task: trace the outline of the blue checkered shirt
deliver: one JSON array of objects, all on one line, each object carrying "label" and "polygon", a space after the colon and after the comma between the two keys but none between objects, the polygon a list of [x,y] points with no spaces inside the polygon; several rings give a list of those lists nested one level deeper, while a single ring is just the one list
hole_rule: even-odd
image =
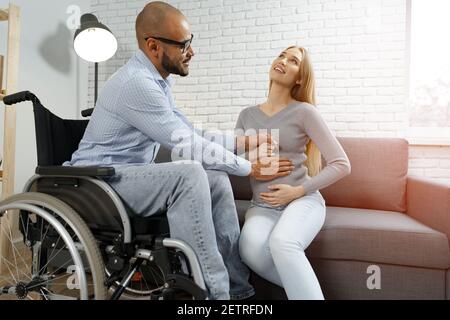
[{"label": "blue checkered shirt", "polygon": [[[175,152],[185,159],[192,159],[201,161],[205,169],[220,170],[236,175],[245,176],[251,172],[251,164],[246,160],[237,156],[233,152],[235,145],[233,135],[222,133],[222,139],[205,137],[192,125],[176,106],[171,91],[171,82],[170,75],[166,80],[162,77],[152,63],[140,49],[136,54],[107,81],[100,93],[97,103],[79,147],[65,165],[82,166],[107,166],[140,165],[153,163],[161,144],[173,152],[176,147],[192,151],[190,157],[184,152]],[[193,157],[195,150],[207,150],[207,161],[200,157]]]}]

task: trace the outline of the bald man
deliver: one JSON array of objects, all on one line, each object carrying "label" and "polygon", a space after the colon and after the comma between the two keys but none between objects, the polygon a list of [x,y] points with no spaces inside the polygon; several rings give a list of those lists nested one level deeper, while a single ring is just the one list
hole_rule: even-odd
[{"label": "bald man", "polygon": [[[203,138],[175,105],[172,95],[170,74],[185,76],[189,74],[189,63],[195,54],[191,44],[193,39],[188,22],[179,10],[163,2],[153,2],[146,5],[136,19],[136,34],[140,50],[109,79],[100,93],[97,104],[78,150],[73,154],[72,159],[67,165],[80,166],[114,166],[117,174],[107,181],[130,207],[139,215],[148,216],[167,211],[171,237],[186,241],[197,254],[208,290],[210,299],[243,299],[254,295],[254,290],[248,281],[249,271],[241,261],[238,253],[239,225],[232,190],[227,173],[242,176],[252,176],[256,179],[267,180],[288,174],[289,163],[275,158],[271,160],[277,165],[278,170],[270,175],[262,173],[263,165],[258,162],[253,164],[233,153],[236,148],[247,147],[252,138],[258,146],[263,140],[260,135],[249,138],[237,138],[224,134],[218,143]],[[208,150],[208,162],[202,159],[192,162],[155,164],[154,160],[161,144],[173,152],[181,135],[183,146],[193,150]]]}]

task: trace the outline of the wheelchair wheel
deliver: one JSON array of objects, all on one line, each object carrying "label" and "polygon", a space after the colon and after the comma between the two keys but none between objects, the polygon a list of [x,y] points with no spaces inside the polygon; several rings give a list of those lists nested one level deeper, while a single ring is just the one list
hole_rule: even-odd
[{"label": "wheelchair wheel", "polygon": [[[106,299],[107,295],[105,281],[104,264],[97,243],[87,225],[75,211],[65,203],[54,197],[45,194],[29,192],[13,196],[0,203],[0,214],[7,212],[2,219],[18,220],[18,228],[20,233],[12,230],[11,223],[0,223],[0,234],[3,240],[1,249],[9,253],[0,257],[0,263],[2,270],[0,277],[0,299],[35,299],[39,300],[88,299]],[[19,215],[18,219],[10,219],[15,216]]]},{"label": "wheelchair wheel", "polygon": [[[137,270],[133,275],[123,294],[121,295],[121,299],[128,300],[149,300],[155,292],[158,292],[163,289],[166,282],[166,277],[164,271],[155,263],[146,260]],[[121,276],[125,276],[130,270],[133,261],[129,261],[132,263],[128,263],[126,268],[121,272]],[[110,290],[112,294],[120,283],[119,281],[115,281],[112,285]],[[111,273],[107,270],[105,270],[108,276]]]},{"label": "wheelchair wheel", "polygon": [[[163,292],[168,292],[166,287],[171,278],[175,274],[179,274],[189,278],[189,271],[186,266],[185,260],[185,256],[181,253],[174,250],[168,250],[168,256],[169,260],[165,264],[161,265],[161,260],[157,263],[155,261],[145,260],[134,273],[120,298],[126,300],[139,300],[164,299],[172,299],[192,300],[194,297],[186,291],[180,290],[170,290],[174,295],[167,295]],[[132,258],[120,273],[120,279],[124,278],[131,270],[136,258]],[[111,295],[116,290],[120,283],[119,281],[115,281],[110,288]],[[107,275],[110,276],[112,273],[106,270]]]}]

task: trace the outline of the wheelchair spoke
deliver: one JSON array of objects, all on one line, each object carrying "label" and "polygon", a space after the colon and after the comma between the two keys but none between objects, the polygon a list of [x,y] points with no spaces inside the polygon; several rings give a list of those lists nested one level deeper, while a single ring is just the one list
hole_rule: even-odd
[{"label": "wheelchair spoke", "polygon": [[[28,290],[34,289],[40,286],[39,291],[47,300],[78,300],[78,294],[79,290],[68,289],[67,282],[63,280],[70,276],[70,274],[64,274],[57,277],[47,279],[39,282],[32,286],[28,287]],[[93,291],[93,284],[89,283],[88,285]],[[54,288],[54,290],[50,290],[49,287]],[[68,294],[72,292],[72,295]]]},{"label": "wheelchair spoke", "polygon": [[101,252],[88,227],[74,210],[56,198],[40,193],[28,192],[13,196],[4,204],[19,221],[17,226],[10,224],[0,224],[0,233],[5,239],[6,246],[5,255],[0,256],[0,262],[4,267],[4,273],[0,276],[1,300],[20,299],[41,300],[106,299],[105,277],[101,272],[104,268]]},{"label": "wheelchair spoke", "polygon": [[[59,236],[56,242],[53,247],[51,253],[47,256],[51,257],[51,259],[47,261],[47,263],[42,267],[41,268],[38,273],[39,274],[43,271],[54,258],[55,257],[65,248],[63,247],[57,251],[55,255],[53,255],[54,250],[56,249],[58,245],[60,240],[61,240],[61,236]],[[64,227],[67,227],[67,223],[65,223]],[[39,250],[42,250],[42,246],[41,249]],[[42,237],[41,240],[42,242]]]},{"label": "wheelchair spoke", "polygon": [[39,241],[37,241],[33,246],[31,250],[32,258],[32,272],[33,276],[37,276],[40,274],[39,273],[38,269],[40,265],[41,255],[41,249],[42,243]]},{"label": "wheelchair spoke", "polygon": [[41,288],[40,290],[39,288],[39,293],[45,300],[49,300],[47,296],[44,292],[43,288]]},{"label": "wheelchair spoke", "polygon": [[[142,277],[144,281],[143,281],[145,284],[148,291],[150,288],[148,284],[145,276]],[[142,279],[141,282],[141,291],[143,291],[142,286]]]},{"label": "wheelchair spoke", "polygon": [[51,276],[55,274],[57,274],[57,272],[63,268],[65,268],[70,262],[74,262],[73,261],[72,259],[69,259],[50,274],[48,275]]},{"label": "wheelchair spoke", "polygon": [[[12,239],[12,234],[10,231],[10,235],[9,237],[4,228],[1,229],[4,231],[5,231],[4,233],[7,238],[11,244],[11,247],[13,251],[14,255],[15,265],[17,270],[18,270],[18,266],[15,254],[16,251],[18,255],[22,262],[26,267],[28,270],[29,266],[24,259],[20,252],[14,244],[13,240]],[[1,224],[0,226],[1,228]],[[14,268],[14,265],[13,266]]]},{"label": "wheelchair spoke", "polygon": [[[41,245],[39,246],[38,259],[38,266],[40,266],[41,253],[42,247],[42,242],[45,237],[47,234],[49,230],[50,226],[50,224],[47,224],[47,229],[43,236],[43,237],[40,238],[40,241]],[[40,274],[42,270],[42,267],[41,270],[40,270],[35,274],[36,276]]]},{"label": "wheelchair spoke", "polygon": [[[57,240],[52,249],[51,254],[50,252],[49,256],[53,256],[52,255],[54,251],[57,247],[59,243],[60,239],[61,241],[61,236],[59,236]],[[39,274],[42,270],[42,267],[40,271],[39,269]],[[47,266],[48,262],[47,263],[44,267]]]},{"label": "wheelchair spoke", "polygon": [[27,218],[27,222],[26,227],[25,227],[23,219],[23,215],[21,213],[19,216],[19,220],[21,221],[22,227],[24,231],[25,239],[25,243],[27,246],[28,238],[28,234],[29,218],[29,214],[26,214]]},{"label": "wheelchair spoke", "polygon": [[15,282],[14,284],[11,280],[11,277],[6,276],[4,275],[5,276],[0,276],[0,287],[3,287],[5,284],[14,286]]},{"label": "wheelchair spoke", "polygon": [[[24,272],[21,270],[17,270],[29,279],[26,279],[31,281],[32,278]],[[13,266],[14,268],[14,265],[6,259],[3,260],[7,263],[7,264]],[[17,282],[18,279],[20,279],[19,275],[17,279],[13,279]]]},{"label": "wheelchair spoke", "polygon": [[[70,259],[68,260],[51,273],[47,275],[46,276],[50,277],[57,274],[58,272],[59,271],[66,267],[70,262],[74,262],[72,261],[74,260]],[[70,275],[70,274],[67,273],[62,276],[62,277]],[[52,280],[61,278],[60,276],[59,278],[55,278]],[[89,282],[87,285],[91,285]]]},{"label": "wheelchair spoke", "polygon": [[[70,266],[71,261],[73,264],[73,259],[71,258],[68,259],[70,260],[67,260],[63,263],[55,270],[54,270],[50,273],[46,274],[47,277],[51,277],[54,275],[58,274],[58,271],[63,270],[68,266]],[[40,272],[42,272],[49,263],[53,260],[55,256],[57,255],[53,256],[41,270]],[[65,248],[61,248],[57,253],[57,254],[62,250]],[[63,275],[63,277],[69,275],[67,273]],[[59,278],[55,278],[51,280],[62,278],[60,277]]]},{"label": "wheelchair spoke", "polygon": [[[159,270],[160,275],[162,275],[162,279],[163,281],[161,282],[165,282],[165,276],[163,271],[160,266],[157,266]],[[156,274],[154,273],[156,272],[151,271],[153,272],[151,272],[154,279],[155,283],[158,283],[158,280],[155,279]]]},{"label": "wheelchair spoke", "polygon": [[[7,263],[6,265],[10,273],[12,278],[13,278],[14,282],[17,283],[17,279],[15,277],[13,273],[9,267],[9,266]],[[6,258],[5,260],[4,258],[3,261],[7,262]]]},{"label": "wheelchair spoke", "polygon": [[[159,265],[153,264],[149,266],[144,266],[140,268],[140,272],[142,276],[141,275],[140,284],[141,290],[134,289],[140,295],[146,295],[159,290],[163,288],[165,281],[165,276],[163,271]],[[129,289],[133,290],[133,288]],[[150,280],[150,285],[149,283]]]},{"label": "wheelchair spoke", "polygon": [[[62,263],[58,262],[55,270],[48,271],[50,265],[68,249],[66,245],[60,247],[63,238],[59,235],[55,242],[53,240],[51,252],[46,254],[47,260],[45,264],[41,266],[37,274],[38,275],[44,274],[47,280],[39,282],[38,284],[31,287],[28,289],[33,289],[40,286],[48,292],[45,295],[48,300],[74,299],[78,299],[71,296],[62,295],[58,292],[65,289],[69,290],[67,281],[60,281],[71,276],[73,274],[67,272],[67,267],[74,263],[72,256],[66,259]],[[50,231],[50,224],[45,231],[41,232],[42,236],[41,241],[44,242],[46,237]],[[57,288],[58,293],[53,292],[47,288],[49,286]],[[64,222],[64,228],[68,229],[68,224]],[[87,283],[87,287],[93,287],[93,284]],[[76,295],[78,296],[79,289],[76,289]],[[39,251],[42,251],[43,247],[41,246]],[[62,272],[64,272],[62,275],[58,275]]]},{"label": "wheelchair spoke", "polygon": [[48,232],[50,228],[50,224],[47,224],[47,229],[43,236],[41,238],[41,242],[42,240],[43,239],[44,239],[48,233]]},{"label": "wheelchair spoke", "polygon": [[[41,291],[43,295],[44,294],[48,300],[77,300],[77,298],[75,297],[67,296],[53,293],[49,290],[47,288],[43,288]],[[42,292],[44,290],[48,292],[46,295]]]},{"label": "wheelchair spoke", "polygon": [[[40,286],[47,291],[51,293],[46,295],[48,296],[52,295],[49,300],[52,300],[51,297],[59,299],[66,296],[60,294],[56,294],[52,292],[44,286],[49,285],[52,287],[59,287],[64,286],[62,287],[68,288],[67,282],[57,282],[60,280],[65,279],[71,276],[71,273],[65,273],[61,275],[57,276],[59,270],[63,270],[74,261],[70,258],[63,263],[55,270],[50,273],[45,274],[45,277],[47,280],[40,281],[40,282],[33,286],[31,286],[27,289],[33,289]],[[87,282],[87,287],[93,287],[93,285],[90,281],[88,284]],[[57,255],[55,255],[47,262],[49,262]],[[73,299],[73,297],[67,297],[67,299]],[[65,248],[61,248],[61,250]]]},{"label": "wheelchair spoke", "polygon": [[[14,261],[13,269],[15,267],[17,275],[17,278],[21,278],[19,276],[19,272],[17,262],[15,251],[16,247],[15,249],[14,241],[11,239],[13,238],[12,233],[11,225],[10,223],[6,223],[8,226],[9,232],[9,236],[8,238],[10,242],[12,250]],[[5,234],[7,237],[6,231]],[[3,229],[4,231],[4,228]]]},{"label": "wheelchair spoke", "polygon": [[65,248],[63,246],[62,248],[58,250],[54,256],[51,256],[51,260],[50,258],[45,265],[39,270],[38,274],[39,274],[45,270],[45,269],[54,258]]},{"label": "wheelchair spoke", "polygon": [[[50,229],[50,224],[47,224],[47,231],[46,229],[43,235],[42,233],[42,229],[41,232],[41,238],[40,238],[42,242],[42,239],[45,239],[46,235],[47,237],[48,232]],[[55,245],[56,247],[57,242]]]},{"label": "wheelchair spoke", "polygon": [[[22,215],[19,215],[19,218],[22,223],[22,226],[25,231],[25,244],[27,247],[28,243],[28,231],[29,221],[29,217],[27,214],[27,225],[25,230],[25,228],[23,220]],[[20,254],[20,251],[18,251],[19,254],[22,260],[22,261],[25,265],[27,269],[30,269],[30,267],[25,261]]]},{"label": "wheelchair spoke", "polygon": [[41,281],[36,284],[32,286],[29,286],[28,289],[33,289],[37,287],[42,286],[46,284],[53,284],[54,281],[61,279],[68,276],[69,275],[65,274],[64,275],[50,279],[45,280]]}]

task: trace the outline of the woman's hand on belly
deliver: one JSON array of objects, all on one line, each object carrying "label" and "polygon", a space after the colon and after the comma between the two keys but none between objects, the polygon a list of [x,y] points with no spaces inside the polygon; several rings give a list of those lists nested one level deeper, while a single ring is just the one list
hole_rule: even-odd
[{"label": "woman's hand on belly", "polygon": [[304,196],[306,192],[302,186],[293,186],[285,184],[276,184],[268,187],[271,192],[264,192],[260,193],[261,200],[273,206],[279,206],[288,204],[294,200]]}]

